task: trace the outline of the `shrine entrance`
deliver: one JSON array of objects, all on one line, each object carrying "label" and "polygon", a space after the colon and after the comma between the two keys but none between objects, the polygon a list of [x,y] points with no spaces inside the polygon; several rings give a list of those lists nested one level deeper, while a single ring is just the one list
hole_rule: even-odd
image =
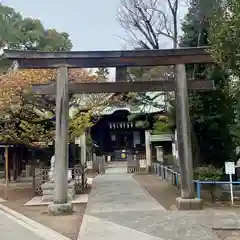
[{"label": "shrine entrance", "polygon": [[117,144],[116,147],[122,149],[131,148],[133,145],[133,132],[128,132],[130,131],[123,130],[122,132],[118,133],[117,137],[116,135],[116,140]]},{"label": "shrine entrance", "polygon": [[95,143],[99,146],[100,149],[98,155],[102,155],[101,151],[108,154],[108,162],[119,161],[127,161],[127,153],[134,153],[138,152],[138,155],[143,155],[145,152],[145,142],[144,129],[137,126],[136,122],[128,119],[131,114],[131,110],[126,108],[116,107],[110,113],[103,110],[103,112],[100,116],[100,119],[95,125],[91,127],[91,137]]},{"label": "shrine entrance", "polygon": [[[48,52],[4,50],[4,57],[13,61],[17,61],[20,68],[57,68],[58,73],[56,84],[46,85],[39,88],[35,88],[35,92],[39,94],[52,94],[56,95],[56,137],[55,146],[56,166],[55,197],[54,202],[50,207],[50,211],[63,211],[72,210],[67,198],[67,166],[66,162],[68,149],[68,121],[69,113],[68,94],[85,93],[115,93],[144,92],[175,91],[177,124],[178,145],[181,179],[181,198],[177,199],[177,206],[181,209],[196,207],[201,205],[194,195],[192,157],[191,143],[189,123],[188,90],[200,91],[213,90],[213,82],[205,79],[187,79],[185,68],[185,64],[211,63],[214,61],[205,47],[199,47],[197,48],[189,48],[150,50],[114,51],[64,52]],[[100,82],[68,83],[68,68],[96,68],[99,67],[116,67],[116,78],[115,82]],[[154,80],[139,79],[136,81],[127,81],[127,67],[147,67],[160,66],[162,65],[175,65],[175,77],[167,80]],[[148,157],[147,168],[151,167],[151,158]],[[150,153],[146,152],[146,155]]]}]

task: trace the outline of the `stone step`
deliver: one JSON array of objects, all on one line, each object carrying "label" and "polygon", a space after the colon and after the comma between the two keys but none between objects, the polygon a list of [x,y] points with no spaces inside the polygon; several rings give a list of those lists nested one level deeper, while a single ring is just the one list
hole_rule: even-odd
[{"label": "stone step", "polygon": [[[54,194],[54,190],[50,189],[46,189],[44,190],[43,191],[43,195],[53,195]],[[75,192],[76,191],[72,189],[68,189],[68,194],[74,194]]]},{"label": "stone step", "polygon": [[[41,185],[42,190],[49,189],[54,189],[55,188],[55,184],[50,182],[47,182]],[[75,184],[74,182],[70,182],[70,184],[69,182],[67,188],[70,189],[74,188]]]},{"label": "stone step", "polygon": [[[42,201],[45,202],[50,202],[54,201],[54,195],[43,195],[42,197]],[[74,199],[75,195],[74,193],[74,195],[68,194],[68,201],[72,201]]]}]

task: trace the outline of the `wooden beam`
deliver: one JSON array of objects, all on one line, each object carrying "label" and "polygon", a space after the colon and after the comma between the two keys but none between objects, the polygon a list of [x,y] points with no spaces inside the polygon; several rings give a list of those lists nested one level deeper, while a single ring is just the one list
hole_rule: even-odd
[{"label": "wooden beam", "polygon": [[70,68],[85,68],[108,67],[126,67],[149,66],[174,65],[176,64],[199,63],[212,63],[213,61],[207,47],[198,47],[194,48],[163,49],[155,50],[148,50],[106,51],[86,51],[52,52],[28,51],[4,50],[4,57],[10,60],[17,60],[20,68],[55,68],[63,64]]},{"label": "wooden beam", "polygon": [[[108,82],[86,83],[70,83],[68,92],[73,94],[82,93],[87,93],[85,94],[94,93],[116,93],[139,92],[147,92],[170,91],[175,91],[176,87],[176,82],[172,80],[167,81],[148,81],[126,82]],[[201,91],[212,90],[214,89],[214,85],[213,81],[209,80],[188,80],[188,90],[196,90]],[[56,85],[52,84],[51,85],[45,84],[47,85],[33,85],[31,90],[37,94],[50,95],[56,94]]]}]

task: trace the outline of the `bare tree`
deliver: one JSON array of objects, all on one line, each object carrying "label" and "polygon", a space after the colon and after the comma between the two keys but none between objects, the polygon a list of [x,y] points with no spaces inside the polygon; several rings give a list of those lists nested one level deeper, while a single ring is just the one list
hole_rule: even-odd
[{"label": "bare tree", "polygon": [[121,25],[135,42],[137,45],[139,47],[147,49],[158,49],[162,47],[162,43],[164,39],[170,39],[173,44],[173,48],[176,48],[178,45],[178,16],[180,1],[182,0],[166,0],[165,4],[160,0],[121,0],[121,5],[119,9],[118,18]]},{"label": "bare tree", "polygon": [[[126,31],[128,35],[134,42],[138,47],[146,49],[158,49],[162,48],[165,42],[170,40],[173,48],[178,48],[179,16],[179,8],[181,7],[180,3],[186,5],[185,0],[164,0],[166,1],[158,0],[120,0],[120,6],[118,16],[118,20],[121,25]],[[162,78],[166,79],[170,76],[174,76],[174,68],[170,66],[168,67],[164,67],[156,67],[149,71],[144,76],[148,75],[151,80],[153,76],[158,78]],[[167,107],[166,103],[169,99],[170,93],[165,92],[157,94],[158,98],[160,95],[162,96],[165,107]]]}]

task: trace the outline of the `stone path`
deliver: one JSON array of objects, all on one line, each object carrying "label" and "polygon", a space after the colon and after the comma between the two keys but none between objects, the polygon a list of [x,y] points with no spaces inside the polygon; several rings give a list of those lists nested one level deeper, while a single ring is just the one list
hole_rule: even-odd
[{"label": "stone path", "polygon": [[[79,234],[79,240],[104,240],[117,239],[131,240],[135,239],[144,240],[178,240],[182,239],[187,240],[217,240],[219,239],[212,230],[212,224],[215,217],[214,213],[210,211],[192,212],[180,212],[178,211],[168,212],[154,199],[144,190],[140,186],[126,171],[124,167],[112,167],[107,169],[106,174],[97,176],[94,180],[92,189],[86,211]],[[229,218],[229,214],[225,217],[224,212],[221,218]]]},{"label": "stone path", "polygon": [[44,239],[40,237],[24,226],[20,224],[11,216],[0,210],[0,239],[3,240],[34,240],[44,240]]}]

